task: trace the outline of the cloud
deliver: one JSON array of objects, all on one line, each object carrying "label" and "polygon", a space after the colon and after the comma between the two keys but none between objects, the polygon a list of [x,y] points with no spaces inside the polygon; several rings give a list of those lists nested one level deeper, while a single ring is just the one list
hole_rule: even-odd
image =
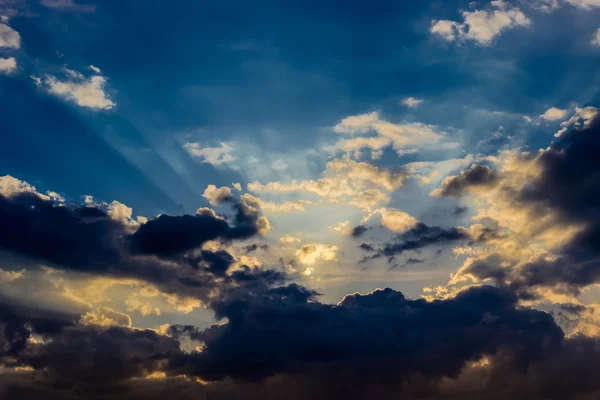
[{"label": "cloud", "polygon": [[113,109],[116,105],[104,90],[107,82],[107,78],[100,75],[95,75],[87,79],[80,73],[76,71],[65,69],[66,76],[66,80],[60,80],[54,76],[46,75],[44,79],[44,85],[49,92],[65,99],[71,101],[80,106],[90,108],[94,110],[108,110]]},{"label": "cloud", "polygon": [[195,254],[207,242],[217,240],[227,243],[244,240],[267,231],[270,227],[269,221],[256,210],[236,201],[231,202],[235,214],[228,220],[207,212],[201,212],[196,215],[164,215],[140,222],[132,220],[132,209],[116,201],[109,204],[92,202],[85,205],[60,203],[38,192],[31,185],[11,177],[1,177],[0,182],[0,225],[11,229],[0,229],[0,248],[4,253],[13,254],[57,269],[97,276],[104,276],[145,282],[154,286],[174,303],[192,302],[208,304],[222,290],[226,292],[232,287],[242,288],[246,285],[257,285],[264,275],[265,279],[285,279],[285,275],[259,268],[247,272],[242,265],[235,271],[227,269],[226,276],[217,272],[223,269],[217,265],[219,259],[206,252]]},{"label": "cloud", "polygon": [[361,223],[365,224],[379,216],[379,221],[380,225],[392,231],[400,233],[405,232],[415,227],[420,222],[409,214],[402,211],[391,208],[380,208],[370,213],[361,220]]},{"label": "cloud", "polygon": [[491,45],[494,39],[505,31],[512,28],[529,26],[531,21],[518,7],[512,6],[503,0],[495,0],[491,2],[491,10],[462,11],[463,22],[459,22],[448,20],[433,20],[430,32],[437,35],[450,42],[463,42],[471,40],[482,46],[487,46]]},{"label": "cloud", "polygon": [[271,182],[264,184],[257,182],[248,183],[248,190],[259,193],[263,192],[284,193],[301,192],[325,198],[333,202],[347,200],[349,204],[364,209],[368,209],[388,200],[387,195],[381,190],[390,191],[400,188],[409,175],[403,170],[392,171],[380,168],[365,162],[358,162],[350,160],[347,156],[339,159],[335,159],[327,163],[326,169],[323,173],[321,178],[316,180],[309,180],[285,182]]},{"label": "cloud", "polygon": [[350,231],[350,235],[354,237],[358,237],[362,236],[365,232],[369,230],[369,227],[368,227],[364,225],[359,225],[355,227]]},{"label": "cloud", "polygon": [[228,306],[223,315],[229,321],[203,331],[176,329],[206,344],[202,352],[191,354],[185,368],[186,373],[210,381],[219,381],[228,378],[238,381],[254,381],[281,373],[320,374],[328,370],[327,365],[335,365],[337,373],[360,371],[360,381],[387,386],[406,380],[412,374],[418,373],[425,378],[456,377],[467,361],[477,361],[487,354],[493,355],[502,348],[514,349],[523,357],[512,361],[523,367],[562,345],[563,333],[548,314],[538,311],[517,308],[516,298],[509,293],[490,287],[472,288],[449,300],[430,302],[406,299],[403,294],[390,289],[378,290],[366,295],[356,294],[348,295],[335,306],[322,304],[314,300],[314,295],[295,286],[269,292],[257,299],[249,298]]},{"label": "cloud", "polygon": [[117,311],[109,307],[98,307],[96,311],[92,311],[87,313],[80,318],[79,324],[86,325],[111,326],[118,326],[131,327],[132,325],[131,318],[126,314]]},{"label": "cloud", "polygon": [[560,5],[559,0],[538,0],[534,2],[533,6],[538,10],[545,12],[550,12],[560,8],[561,4]]},{"label": "cloud", "polygon": [[26,271],[27,270],[23,269],[20,271],[9,271],[1,269],[0,270],[0,284],[11,282],[15,280],[19,279],[23,277]]},{"label": "cloud", "polygon": [[598,28],[593,39],[591,40],[590,44],[596,46],[600,46],[600,28]]},{"label": "cloud", "polygon": [[497,173],[488,166],[474,164],[467,170],[462,171],[458,176],[451,176],[444,179],[440,188],[434,190],[430,195],[434,197],[459,197],[463,195],[465,191],[480,188],[484,190],[486,187],[493,186],[498,180]]},{"label": "cloud", "polygon": [[311,202],[307,201],[301,202],[297,202],[287,201],[282,203],[266,202],[250,194],[246,193],[242,195],[242,200],[248,204],[258,209],[274,213],[281,213],[302,212],[306,211],[305,204],[310,204]]},{"label": "cloud", "polygon": [[218,188],[214,185],[208,185],[203,194],[203,197],[207,199],[211,205],[219,205],[225,202],[230,201],[233,197],[231,189],[228,187],[222,187]]},{"label": "cloud", "polygon": [[206,163],[209,163],[215,166],[235,160],[235,157],[231,154],[234,149],[232,146],[226,143],[220,143],[220,147],[210,147],[202,148],[199,142],[188,142],[183,145],[184,149],[192,156],[200,158]]},{"label": "cloud", "polygon": [[583,127],[587,127],[591,122],[599,113],[597,108],[592,106],[590,106],[581,108],[577,107],[574,114],[567,120],[561,123],[561,129],[555,133],[554,137],[560,137],[572,127],[581,127],[583,122]]},{"label": "cloud", "polygon": [[[465,241],[471,238],[469,232],[463,228],[446,228],[435,226],[429,226],[419,221],[414,227],[399,234],[391,241],[378,248],[374,249],[376,253],[363,260],[363,262],[369,259],[373,259],[386,257],[390,263],[398,256],[407,251],[415,251],[428,247],[445,245],[461,241]],[[370,251],[372,249],[364,249]]]},{"label": "cloud", "polygon": [[5,74],[7,75],[12,73],[16,71],[17,69],[17,64],[15,58],[11,57],[9,58],[0,58],[0,74]]},{"label": "cloud", "polygon": [[401,103],[402,104],[408,107],[412,108],[416,108],[422,104],[424,100],[415,98],[413,97],[408,97],[404,99],[403,99]]},{"label": "cloud", "polygon": [[565,118],[568,112],[568,111],[564,109],[560,109],[555,107],[550,107],[546,112],[541,115],[540,114],[540,118],[545,120],[548,121],[553,121],[560,120]]},{"label": "cloud", "polygon": [[547,301],[552,303],[571,301],[584,289],[600,282],[599,246],[600,224],[597,213],[597,190],[600,165],[595,154],[600,150],[598,117],[583,126],[567,132],[549,147],[532,154],[520,154],[506,155],[498,160],[497,182],[486,191],[470,192],[477,205],[475,219],[493,221],[504,230],[504,234],[486,242],[487,247],[476,250],[453,276],[450,284],[459,284],[470,280],[477,283],[490,281],[514,291],[528,301]]},{"label": "cloud", "polygon": [[582,8],[588,10],[589,10],[595,7],[600,7],[600,0],[567,0],[568,3],[576,7]]},{"label": "cloud", "polygon": [[372,129],[372,124],[378,121],[379,117],[378,112],[373,112],[344,118],[343,120],[334,127],[334,131],[338,133],[354,134],[359,133],[366,133]]},{"label": "cloud", "polygon": [[285,235],[281,237],[280,237],[279,241],[284,244],[301,243],[302,241],[300,238],[289,235]]},{"label": "cloud", "polygon": [[332,261],[336,259],[336,254],[340,249],[338,246],[322,244],[304,244],[296,253],[296,258],[298,262],[304,265],[313,265],[319,261]]},{"label": "cloud", "polygon": [[85,13],[93,13],[96,9],[96,5],[84,4],[80,4],[73,0],[41,0],[40,3],[45,7],[57,10],[66,12]]},{"label": "cloud", "polygon": [[438,127],[415,122],[397,124],[381,119],[378,112],[346,117],[333,128],[335,132],[353,135],[361,134],[374,133],[375,136],[362,136],[339,140],[335,145],[326,146],[325,150],[332,152],[341,151],[352,154],[356,157],[362,149],[368,149],[376,151],[391,146],[401,155],[411,152],[415,152],[422,148],[436,150],[456,148],[458,144],[447,140],[447,133],[442,131]]},{"label": "cloud", "polygon": [[3,23],[0,23],[0,48],[19,49],[21,45],[21,38],[19,33],[9,26]]}]

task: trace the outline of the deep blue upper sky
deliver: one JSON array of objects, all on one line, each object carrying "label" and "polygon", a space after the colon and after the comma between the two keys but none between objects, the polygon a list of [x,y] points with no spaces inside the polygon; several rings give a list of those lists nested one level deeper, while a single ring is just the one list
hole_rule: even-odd
[{"label": "deep blue upper sky", "polygon": [[[597,13],[567,5],[551,12],[543,12],[524,2],[521,7],[533,24],[505,30],[487,47],[473,42],[450,43],[429,32],[433,19],[460,19],[460,10],[473,10],[468,1],[422,2],[377,1],[367,2],[201,2],[183,1],[166,8],[158,0],[143,3],[110,1],[78,8],[48,8],[34,2],[7,2],[14,12],[9,24],[21,35],[22,47],[14,54],[21,73],[0,80],[3,123],[0,148],[3,170],[48,188],[56,187],[73,197],[89,192],[104,199],[122,198],[135,208],[147,212],[195,209],[201,200],[195,187],[247,179],[229,170],[216,173],[209,165],[193,163],[181,148],[182,137],[191,132],[197,140],[213,144],[239,137],[267,151],[286,153],[315,147],[325,136],[324,130],[348,116],[380,109],[390,119],[413,120],[462,130],[466,145],[493,133],[499,127],[518,129],[519,120],[489,114],[498,112],[537,116],[551,106],[567,108],[573,103],[584,105],[597,103],[599,78],[597,67],[600,52],[586,40],[595,31]],[[88,65],[97,66],[108,80],[105,89],[117,106],[108,112],[99,112],[72,105],[37,88],[29,75],[59,74],[62,67],[85,72]],[[552,129],[540,128],[541,141],[529,126],[527,142],[534,147],[544,146]],[[426,99],[426,105],[413,110],[398,106],[398,101],[407,96]],[[181,165],[189,176],[182,178],[172,164]]]}]

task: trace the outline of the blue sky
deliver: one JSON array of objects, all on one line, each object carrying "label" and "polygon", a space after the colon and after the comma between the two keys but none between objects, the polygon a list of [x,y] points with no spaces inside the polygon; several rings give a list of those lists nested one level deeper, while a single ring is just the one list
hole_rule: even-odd
[{"label": "blue sky", "polygon": [[[530,263],[566,259],[597,216],[583,218],[567,198],[580,198],[584,210],[593,187],[563,189],[562,173],[554,173],[551,154],[567,154],[564,169],[570,171],[569,149],[580,152],[578,133],[593,128],[600,104],[600,3],[595,0],[398,1],[311,1],[199,2],[44,0],[0,0],[0,194],[8,199],[26,194],[58,206],[95,208],[120,227],[127,246],[170,215],[226,221],[230,232],[251,221],[253,234],[220,233],[179,255],[145,251],[161,262],[177,264],[195,257],[212,264],[207,254],[229,254],[231,270],[272,270],[287,274],[292,281],[320,292],[323,304],[335,304],[347,294],[389,287],[414,298],[452,300],[461,290],[486,284],[514,289],[520,305],[553,311],[559,303],[597,307],[596,278],[514,287],[525,280]],[[32,300],[64,309],[111,320],[106,308],[127,316],[135,327],[153,329],[162,324],[191,324],[203,329],[220,318],[218,308],[203,295],[113,267],[100,274],[41,257],[0,241],[0,293],[15,297],[23,287],[55,289]],[[138,262],[141,257],[134,248],[124,251]],[[486,274],[492,263],[502,271]]]}]

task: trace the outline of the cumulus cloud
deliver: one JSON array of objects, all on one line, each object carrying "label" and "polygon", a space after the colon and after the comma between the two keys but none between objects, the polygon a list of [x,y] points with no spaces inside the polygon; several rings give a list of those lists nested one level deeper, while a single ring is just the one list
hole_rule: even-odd
[{"label": "cumulus cloud", "polygon": [[235,160],[235,158],[232,154],[234,148],[230,144],[224,143],[220,143],[219,147],[201,147],[200,143],[196,142],[188,142],[183,145],[184,148],[191,156],[201,158],[205,163],[209,163],[215,166]]},{"label": "cumulus cloud", "polygon": [[424,100],[423,99],[419,99],[412,97],[408,97],[404,99],[403,99],[401,103],[402,104],[408,107],[412,108],[416,108],[422,104]]},{"label": "cumulus cloud", "polygon": [[[514,362],[527,365],[545,353],[561,346],[564,335],[549,315],[538,311],[516,309],[516,298],[505,292],[490,287],[474,288],[464,292],[453,299],[433,302],[406,299],[401,293],[390,289],[378,290],[366,295],[356,294],[348,295],[334,307],[314,301],[314,294],[294,285],[267,293],[259,299],[248,299],[229,308],[224,315],[229,321],[202,332],[187,327],[173,327],[176,336],[187,334],[206,343],[203,351],[190,355],[186,369],[188,374],[199,376],[204,380],[219,381],[228,378],[241,381],[262,379],[280,373],[298,372],[310,375],[324,373],[328,364],[335,364],[338,373],[360,369],[361,382],[378,383],[385,386],[407,379],[411,374],[418,373],[425,377],[456,377],[467,361],[477,361],[487,354],[493,355],[503,347],[518,350],[523,346],[530,350]],[[237,357],[226,357],[227,352],[233,352]]]},{"label": "cumulus cloud", "polygon": [[531,21],[518,7],[511,5],[503,0],[495,0],[490,3],[491,7],[487,10],[464,11],[461,13],[463,18],[462,22],[447,20],[434,20],[431,25],[430,32],[437,35],[450,42],[464,42],[469,40],[473,41],[482,46],[489,46],[497,36],[501,35],[505,31],[512,28],[529,26]]},{"label": "cumulus cloud", "polygon": [[80,318],[79,323],[85,325],[114,326],[120,326],[131,327],[132,323],[129,315],[119,312],[109,307],[100,306],[96,311],[91,311],[87,313]]},{"label": "cumulus cloud", "polygon": [[595,33],[594,38],[591,40],[591,44],[595,46],[600,46],[600,27]]},{"label": "cumulus cloud", "polygon": [[[447,149],[456,148],[458,144],[448,140],[447,133],[435,126],[414,122],[397,124],[381,119],[378,112],[347,117],[338,123],[333,130],[339,133],[354,135],[375,134],[370,136],[361,136],[340,140],[333,145],[325,146],[327,151],[336,152],[341,151],[357,156],[362,149],[368,149],[376,152],[390,146],[400,155],[424,149]],[[416,106],[415,99],[410,103]]]},{"label": "cumulus cloud", "polygon": [[582,8],[588,10],[600,7],[600,0],[567,0],[568,3],[576,7]]},{"label": "cumulus cloud", "polygon": [[[239,287],[247,284],[256,285],[261,279],[262,270],[238,270],[224,276],[218,272],[221,268],[215,266],[218,260],[209,253],[193,254],[208,241],[218,240],[228,243],[247,239],[270,230],[269,221],[256,210],[236,201],[231,203],[235,213],[229,220],[207,212],[201,212],[196,215],[182,215],[174,216],[163,214],[158,217],[140,222],[132,220],[132,209],[119,202],[105,203],[90,202],[84,205],[73,203],[58,203],[47,196],[37,192],[33,186],[11,177],[2,177],[0,181],[0,225],[13,228],[0,230],[0,248],[3,252],[31,259],[62,270],[146,282],[169,296],[170,301],[182,303],[189,297],[197,306],[202,302],[209,303],[210,296],[214,296],[218,291],[217,287]],[[272,271],[265,279],[285,280],[285,276]]]},{"label": "cumulus cloud", "polygon": [[211,205],[219,205],[232,199],[233,197],[231,189],[228,187],[222,187],[218,188],[214,185],[208,185],[203,194],[203,196],[208,200]]},{"label": "cumulus cloud", "polygon": [[467,170],[462,171],[458,176],[453,176],[445,178],[440,188],[435,190],[430,194],[434,197],[459,197],[463,195],[465,191],[480,188],[484,189],[495,184],[498,179],[497,173],[489,167],[485,165],[480,165],[474,164]]},{"label": "cumulus cloud", "polygon": [[388,200],[388,196],[381,190],[391,191],[400,187],[408,177],[407,173],[402,170],[393,171],[380,168],[365,162],[357,162],[346,157],[330,161],[320,179],[285,182],[271,182],[264,184],[257,182],[248,183],[248,190],[259,193],[264,192],[284,193],[301,192],[322,197],[334,202],[347,200],[349,204],[364,209],[368,209]]},{"label": "cumulus cloud", "polygon": [[280,237],[279,241],[284,244],[290,244],[297,243],[301,243],[302,241],[300,238],[292,236],[293,235],[285,235],[281,237]]},{"label": "cumulus cloud", "polygon": [[334,245],[318,244],[304,244],[296,253],[296,258],[298,262],[304,265],[313,265],[319,261],[332,261],[336,259],[336,255],[340,248]]},{"label": "cumulus cloud", "polygon": [[573,115],[567,120],[561,123],[561,129],[555,133],[554,137],[560,137],[572,127],[587,127],[591,122],[597,116],[599,112],[597,108],[592,106],[589,106],[581,108],[577,107]]},{"label": "cumulus cloud", "polygon": [[16,71],[17,69],[17,65],[16,61],[14,57],[9,57],[11,58],[0,58],[0,74],[4,74],[7,75],[12,73]]},{"label": "cumulus cloud", "polygon": [[478,249],[465,260],[461,268],[452,277],[451,284],[459,284],[470,280],[476,282],[494,282],[509,288],[528,301],[571,302],[586,288],[600,282],[600,266],[597,253],[600,222],[596,212],[596,182],[600,168],[596,155],[600,144],[598,137],[598,121],[595,119],[563,136],[549,147],[532,154],[524,153],[508,153],[497,160],[498,167],[496,183],[485,191],[469,192],[477,205],[474,219],[479,220],[493,220],[505,233],[486,242],[487,247]]},{"label": "cumulus cloud", "polygon": [[564,109],[560,109],[555,107],[551,107],[545,112],[541,115],[540,114],[540,118],[545,120],[548,121],[553,121],[560,120],[565,118],[568,112],[568,111]]},{"label": "cumulus cloud", "polygon": [[545,12],[549,12],[553,11],[557,9],[561,6],[559,0],[535,0],[532,6],[539,10]]},{"label": "cumulus cloud", "polygon": [[377,218],[379,218],[380,225],[392,231],[401,233],[406,231],[415,227],[419,221],[409,214],[405,212],[391,208],[380,208],[370,213],[361,220],[362,224],[368,223]]},{"label": "cumulus cloud", "polygon": [[66,79],[62,80],[54,76],[46,75],[43,82],[45,87],[49,92],[74,103],[82,107],[86,107],[95,110],[108,110],[113,109],[116,105],[106,92],[105,87],[107,82],[107,78],[100,75],[96,75],[86,78],[80,73],[76,71],[65,69]]},{"label": "cumulus cloud", "polygon": [[5,23],[0,23],[0,48],[19,49],[21,45],[21,38],[19,33]]}]

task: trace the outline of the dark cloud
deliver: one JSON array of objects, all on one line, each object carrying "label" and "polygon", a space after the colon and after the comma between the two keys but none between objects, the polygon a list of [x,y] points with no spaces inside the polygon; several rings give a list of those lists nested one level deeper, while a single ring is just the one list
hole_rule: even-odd
[{"label": "dark cloud", "polygon": [[[406,251],[413,251],[432,246],[444,245],[450,243],[462,240],[466,240],[470,238],[467,232],[458,228],[446,228],[434,226],[429,226],[423,223],[418,223],[415,227],[397,236],[390,242],[377,249],[375,254],[367,258],[372,259],[386,257],[391,261],[394,257],[402,254]],[[371,249],[360,247],[364,250],[371,251]]]},{"label": "dark cloud", "polygon": [[365,251],[369,252],[373,252],[376,250],[374,246],[371,244],[366,243],[362,243],[357,247]]},{"label": "dark cloud", "polygon": [[255,244],[248,245],[243,248],[246,253],[248,254],[256,251],[259,250],[267,251],[269,249],[269,245],[267,244],[261,244],[253,243]]},{"label": "dark cloud", "polygon": [[499,178],[497,173],[488,166],[474,164],[467,170],[462,171],[459,175],[446,178],[439,189],[434,192],[436,195],[444,197],[459,197],[463,195],[465,190],[470,187],[483,186],[492,186],[497,183]]},{"label": "dark cloud", "polygon": [[75,203],[59,204],[32,193],[24,193],[7,197],[0,194],[0,249],[59,268],[67,269],[81,273],[135,278],[152,283],[164,292],[197,298],[207,302],[212,291],[232,285],[244,287],[264,278],[268,280],[267,284],[274,281],[273,276],[280,277],[279,282],[285,280],[282,273],[265,273],[261,275],[262,270],[250,271],[243,269],[230,276],[226,275],[235,259],[225,251],[202,251],[195,255],[187,254],[209,240],[218,239],[226,241],[244,239],[258,234],[260,213],[232,200],[235,212],[232,226],[226,220],[210,214],[174,216],[162,215],[142,225],[134,231],[124,222],[110,218],[104,205],[82,206]]},{"label": "dark cloud", "polygon": [[250,238],[259,232],[258,219],[258,213],[250,211],[248,207],[232,201],[236,210],[233,227],[225,220],[209,214],[173,216],[163,215],[142,225],[130,238],[131,242],[131,248],[134,253],[168,256],[176,255],[200,246],[207,241],[218,239],[229,240]]},{"label": "dark cloud", "polygon": [[78,315],[53,311],[29,306],[25,304],[20,304],[14,299],[2,296],[0,299],[0,360],[10,357],[14,357],[24,350],[26,346],[28,338],[32,333],[43,336],[55,334],[61,331],[66,327],[74,325],[79,318]]},{"label": "dark cloud", "polygon": [[237,299],[224,308],[222,314],[229,322],[200,331],[192,331],[194,337],[206,343],[203,352],[188,355],[182,371],[205,380],[222,380],[228,377],[237,380],[258,380],[280,373],[309,373],[313,367],[329,365],[337,369],[350,368],[360,373],[363,379],[383,382],[401,379],[415,373],[436,377],[446,376],[455,377],[468,360],[477,360],[485,354],[494,354],[501,348],[509,348],[519,352],[519,363],[524,366],[543,357],[545,347],[559,346],[564,335],[548,314],[539,311],[518,309],[515,296],[506,291],[489,287],[472,288],[458,295],[455,299],[430,302],[406,299],[401,293],[389,289],[376,291],[367,295],[348,295],[336,307],[309,300],[315,296],[295,288],[266,292],[263,296]]},{"label": "dark cloud", "polygon": [[456,206],[452,214],[454,216],[460,216],[467,212],[468,211],[468,207],[458,206]]},{"label": "dark cloud", "polygon": [[501,284],[506,284],[525,298],[533,296],[532,288],[549,287],[566,294],[577,295],[584,287],[600,282],[600,160],[597,155],[600,151],[600,117],[586,127],[573,129],[540,153],[539,158],[535,161],[541,172],[524,185],[522,190],[510,194],[515,197],[514,206],[526,208],[531,214],[543,216],[551,214],[568,225],[580,225],[584,228],[561,248],[555,252],[555,258],[535,258],[516,269],[506,267],[508,261],[498,254],[487,255],[468,266],[464,271],[482,280],[489,279]]},{"label": "dark cloud", "polygon": [[71,208],[58,206],[51,201],[42,199],[36,195],[27,193],[9,198],[0,195],[0,227],[0,248],[41,260],[75,269],[96,270],[105,269],[107,264],[116,263],[120,260],[120,243],[124,229],[123,225],[108,218],[105,212],[99,209],[92,211],[84,207]]},{"label": "dark cloud", "polygon": [[351,232],[351,236],[355,237],[359,237],[363,235],[368,229],[370,228],[364,225],[359,225],[355,227],[354,227]]},{"label": "dark cloud", "polygon": [[[430,399],[495,398],[564,399],[592,393],[600,389],[595,376],[600,365],[600,347],[595,339],[577,336],[566,339],[550,314],[517,306],[518,299],[511,291],[487,286],[470,288],[451,299],[432,301],[406,299],[402,293],[390,289],[378,290],[367,295],[355,294],[346,296],[337,306],[319,303],[315,291],[294,284],[265,290],[262,294],[252,291],[223,302],[220,316],[228,321],[205,329],[183,325],[172,325],[165,336],[151,330],[125,328],[75,325],[73,318],[9,304],[0,312],[2,325],[7,322],[6,315],[18,316],[25,337],[34,332],[46,339],[42,342],[26,342],[2,360],[6,366],[32,366],[35,372],[7,371],[0,376],[0,397],[4,399],[75,399],[106,398],[130,400],[168,398],[187,399],[206,398],[267,399],[335,398]],[[179,341],[189,339],[205,342],[202,352],[183,353]],[[167,374],[164,379],[139,379],[156,372]],[[194,376],[213,383],[206,385],[193,383]],[[486,357],[487,364],[470,364]],[[43,324],[36,320],[44,314]],[[188,378],[178,378],[184,372]]]}]

